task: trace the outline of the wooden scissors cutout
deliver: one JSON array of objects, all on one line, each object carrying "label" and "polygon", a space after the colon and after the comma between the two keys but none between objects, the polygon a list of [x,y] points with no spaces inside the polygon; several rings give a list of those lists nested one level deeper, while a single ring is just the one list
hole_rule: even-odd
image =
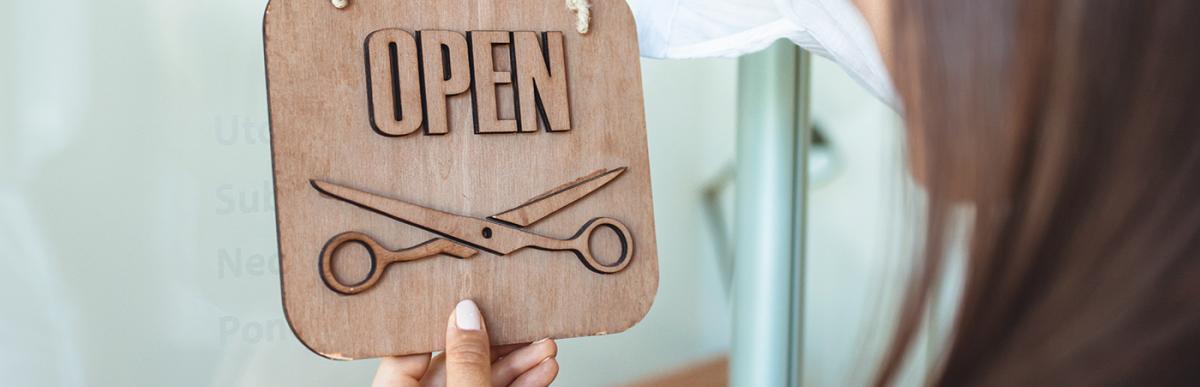
[{"label": "wooden scissors cutout", "polygon": [[[346,295],[357,294],[374,286],[380,279],[385,268],[392,263],[416,260],[444,253],[457,258],[470,258],[482,250],[501,257],[525,248],[573,252],[587,268],[597,273],[608,274],[619,272],[629,264],[633,249],[632,237],[627,227],[615,219],[604,217],[593,218],[582,226],[575,235],[567,239],[558,239],[530,232],[522,229],[548,216],[605,186],[625,171],[625,167],[594,173],[538,196],[517,207],[483,219],[454,214],[394,199],[323,181],[309,181],[316,190],[337,199],[430,232],[440,237],[406,249],[388,250],[372,238],[359,232],[346,232],[333,237],[324,245],[319,263],[322,279],[330,289]],[[366,279],[354,284],[343,284],[334,274],[332,259],[335,250],[348,243],[359,243],[369,252],[370,267]],[[589,241],[592,234],[600,227],[607,227],[616,233],[621,245],[620,255],[614,263],[605,264],[595,259]]]}]

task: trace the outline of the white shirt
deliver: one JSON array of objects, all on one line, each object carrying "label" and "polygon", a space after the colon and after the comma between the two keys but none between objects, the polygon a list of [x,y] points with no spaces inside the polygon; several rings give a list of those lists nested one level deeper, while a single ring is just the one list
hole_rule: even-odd
[{"label": "white shirt", "polygon": [[629,0],[637,23],[641,55],[651,58],[693,58],[738,56],[764,49],[778,39],[785,38],[813,53],[830,59],[837,63],[870,92],[893,107],[898,105],[891,81],[883,64],[873,36],[864,18],[849,0]]}]

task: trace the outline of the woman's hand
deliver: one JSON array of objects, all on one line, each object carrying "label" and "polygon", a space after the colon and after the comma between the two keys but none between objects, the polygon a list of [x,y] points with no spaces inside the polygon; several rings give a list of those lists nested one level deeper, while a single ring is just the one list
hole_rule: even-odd
[{"label": "woman's hand", "polygon": [[372,384],[373,387],[428,387],[437,386],[460,387],[510,386],[548,386],[558,374],[557,349],[553,340],[545,339],[532,343],[490,347],[485,323],[475,303],[469,299],[460,302],[450,316],[446,332],[446,351],[432,358],[427,354],[383,358]]}]

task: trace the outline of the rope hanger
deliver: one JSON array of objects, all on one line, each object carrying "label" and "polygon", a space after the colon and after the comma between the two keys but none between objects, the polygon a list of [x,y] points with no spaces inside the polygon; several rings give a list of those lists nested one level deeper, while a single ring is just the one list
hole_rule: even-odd
[{"label": "rope hanger", "polygon": [[565,3],[568,10],[576,13],[577,17],[576,29],[581,34],[585,34],[589,31],[590,15],[590,5],[588,0],[565,0]]},{"label": "rope hanger", "polygon": [[[578,33],[585,34],[589,31],[590,17],[590,5],[588,0],[565,0],[566,9],[576,14],[576,29]],[[331,0],[331,4],[338,9],[345,9],[349,4],[349,0]]]}]

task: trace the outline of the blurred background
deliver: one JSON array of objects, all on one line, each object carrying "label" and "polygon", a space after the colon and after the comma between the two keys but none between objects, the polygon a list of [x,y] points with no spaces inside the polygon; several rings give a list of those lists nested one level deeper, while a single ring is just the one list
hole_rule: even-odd
[{"label": "blurred background", "polygon": [[[265,0],[159,1],[61,1],[0,4],[0,247],[0,309],[0,374],[10,386],[288,386],[369,385],[377,361],[332,362],[310,353],[292,335],[282,315],[276,250],[261,30]],[[660,287],[653,307],[642,323],[619,335],[561,340],[559,386],[658,384],[683,374],[720,386],[731,337],[730,247],[738,102],[738,60],[642,61],[661,273]],[[880,316],[894,300],[897,267],[904,265],[899,217],[904,183],[901,124],[895,112],[866,93],[834,64],[814,57],[810,68],[811,121],[815,128],[809,151],[801,371],[804,386],[860,385],[869,377],[888,326]]]}]

